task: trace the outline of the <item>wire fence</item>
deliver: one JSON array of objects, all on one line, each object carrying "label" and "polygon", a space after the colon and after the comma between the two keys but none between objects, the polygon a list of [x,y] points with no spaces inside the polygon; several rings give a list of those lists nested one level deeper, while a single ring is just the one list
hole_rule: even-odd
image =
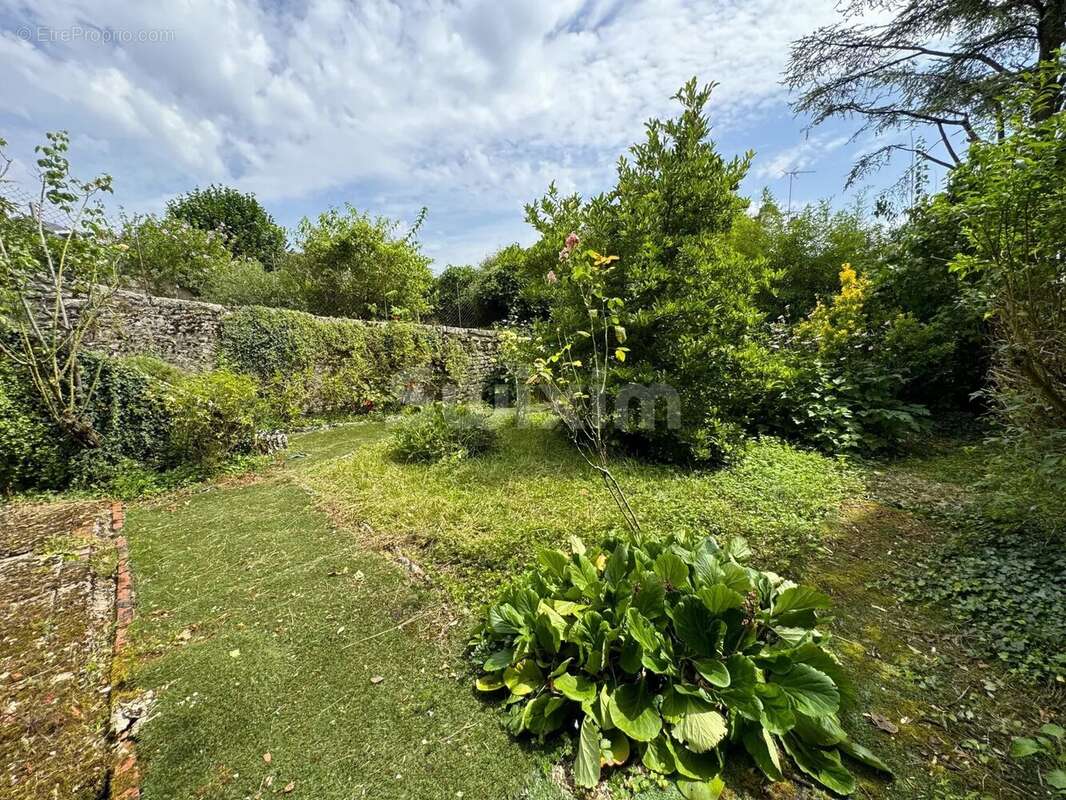
[{"label": "wire fence", "polygon": [[481,318],[482,314],[479,305],[467,298],[461,297],[455,298],[449,298],[437,297],[435,306],[428,319],[429,323],[458,328],[479,328],[487,326]]},{"label": "wire fence", "polygon": [[[12,216],[26,218],[41,222],[47,233],[63,235],[78,227],[78,219],[41,196],[40,191],[32,192],[15,181],[7,180],[0,180],[0,208],[7,207]],[[120,220],[112,214],[105,213],[104,220],[111,229],[118,231],[121,227]]]}]

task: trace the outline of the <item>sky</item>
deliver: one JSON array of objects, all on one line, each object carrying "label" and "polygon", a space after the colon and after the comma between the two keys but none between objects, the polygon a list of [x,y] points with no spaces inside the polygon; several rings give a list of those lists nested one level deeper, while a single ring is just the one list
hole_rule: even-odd
[{"label": "sky", "polygon": [[672,96],[689,77],[717,83],[708,110],[719,151],[728,156],[752,149],[757,155],[742,190],[755,199],[766,186],[784,200],[788,192],[787,170],[804,170],[793,186],[794,206],[828,197],[839,206],[853,201],[843,182],[854,157],[874,144],[868,139],[851,140],[852,126],[841,120],[808,131],[806,120],[794,117],[781,78],[792,40],[836,19],[835,0],[315,0],[169,0],[165,3],[110,0],[0,0],[0,133],[14,162],[9,178],[31,179],[32,149],[49,130],[67,129],[72,139],[70,158],[79,177],[108,172],[115,181],[114,203],[129,212],[160,212],[169,198],[195,187],[217,182],[255,193],[279,223],[291,229],[303,217],[346,202],[373,214],[412,222],[423,205],[429,212],[419,239],[437,271],[452,263],[476,263],[509,242],[531,243],[536,236],[524,221],[523,205],[540,197],[553,179],[562,191],[591,195],[611,187],[618,157],[642,136],[645,121],[673,113]]}]

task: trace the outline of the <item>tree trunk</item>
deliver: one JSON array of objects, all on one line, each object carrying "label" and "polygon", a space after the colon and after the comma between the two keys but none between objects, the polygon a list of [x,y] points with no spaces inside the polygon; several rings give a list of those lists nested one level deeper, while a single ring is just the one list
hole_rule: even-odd
[{"label": "tree trunk", "polygon": [[[1037,26],[1039,57],[1041,63],[1053,61],[1066,44],[1066,0],[1046,0],[1045,7]],[[1056,95],[1047,102],[1042,104],[1033,110],[1034,121],[1043,122],[1066,107],[1066,91],[1061,85]],[[1057,78],[1061,83],[1062,75]]]}]

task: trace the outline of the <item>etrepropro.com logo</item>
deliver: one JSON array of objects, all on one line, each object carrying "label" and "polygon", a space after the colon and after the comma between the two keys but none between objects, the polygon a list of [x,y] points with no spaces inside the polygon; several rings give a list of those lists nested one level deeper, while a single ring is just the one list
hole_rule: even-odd
[{"label": "etrepropro.com logo", "polygon": [[76,43],[107,44],[160,43],[169,43],[175,41],[175,31],[168,29],[120,29],[78,25],[67,27],[57,27],[38,25],[22,25],[17,28],[16,33],[18,38],[31,43],[71,44]]}]

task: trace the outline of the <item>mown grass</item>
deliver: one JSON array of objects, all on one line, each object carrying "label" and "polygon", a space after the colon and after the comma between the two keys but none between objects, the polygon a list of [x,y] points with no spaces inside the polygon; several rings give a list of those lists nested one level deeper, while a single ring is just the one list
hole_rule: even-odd
[{"label": "mown grass", "polygon": [[[537,548],[578,535],[592,540],[621,524],[602,487],[560,436],[544,427],[502,429],[500,450],[489,456],[437,467],[398,463],[389,455],[386,426],[373,422],[297,437],[280,468],[140,505],[127,516],[138,592],[136,688],[157,690],[160,707],[140,735],[147,800],[172,797],[463,798],[470,800],[572,800],[572,796],[545,775],[571,744],[564,735],[545,748],[510,739],[493,710],[472,694],[463,649],[475,619],[463,610],[498,592],[501,580],[530,563]],[[864,774],[862,797],[932,799],[1031,796],[1034,776],[1005,757],[1010,735],[1030,728],[1039,713],[1055,713],[1053,700],[1016,686],[966,652],[966,632],[927,612],[917,613],[883,577],[905,570],[941,533],[929,520],[864,499],[860,472],[845,464],[768,440],[754,444],[745,461],[729,469],[703,473],[622,461],[615,469],[647,531],[691,530],[749,537],[763,565],[830,591],[838,612],[836,647],[857,679],[861,703],[846,714],[848,730],[887,758],[899,773],[894,783]],[[914,505],[953,494],[942,481],[965,469],[928,469],[916,461],[903,472],[890,463],[875,468],[905,488],[915,485]],[[735,798],[819,796],[800,784],[767,786],[740,757],[728,773]],[[630,771],[610,774],[611,795],[619,800],[677,800],[675,789],[634,790]],[[863,713],[881,714],[900,728],[891,736],[875,729]],[[428,581],[397,565],[396,547],[426,570]],[[935,457],[956,464],[950,447]]]},{"label": "mown grass", "polygon": [[[436,593],[411,582],[382,555],[359,548],[353,538],[332,528],[303,491],[287,481],[286,471],[250,485],[217,487],[129,511],[128,520],[138,599],[135,640],[141,658],[131,677],[136,687],[159,693],[159,707],[141,735],[145,798],[244,798],[275,795],[316,798],[515,797],[538,773],[534,756],[507,737],[491,712],[473,697],[460,657],[462,626],[453,626]],[[380,434],[380,426],[316,434],[299,442],[310,462]],[[302,467],[302,459],[293,459],[289,469]]]},{"label": "mown grass", "polygon": [[[354,457],[324,462],[298,478],[348,527],[362,528],[364,542],[379,549],[404,548],[445,584],[457,601],[474,605],[488,598],[502,579],[531,564],[539,547],[564,545],[571,535],[596,540],[622,525],[621,517],[599,480],[562,436],[542,426],[503,426],[497,451],[461,462],[427,466],[401,463],[390,455],[388,442],[373,443]],[[793,560],[820,546],[819,522],[847,497],[861,491],[861,481],[842,463],[768,439],[753,444],[745,460],[728,470],[699,472],[620,459],[613,470],[645,528],[661,533],[691,531],[726,536],[748,536],[761,562],[785,572]]]}]

